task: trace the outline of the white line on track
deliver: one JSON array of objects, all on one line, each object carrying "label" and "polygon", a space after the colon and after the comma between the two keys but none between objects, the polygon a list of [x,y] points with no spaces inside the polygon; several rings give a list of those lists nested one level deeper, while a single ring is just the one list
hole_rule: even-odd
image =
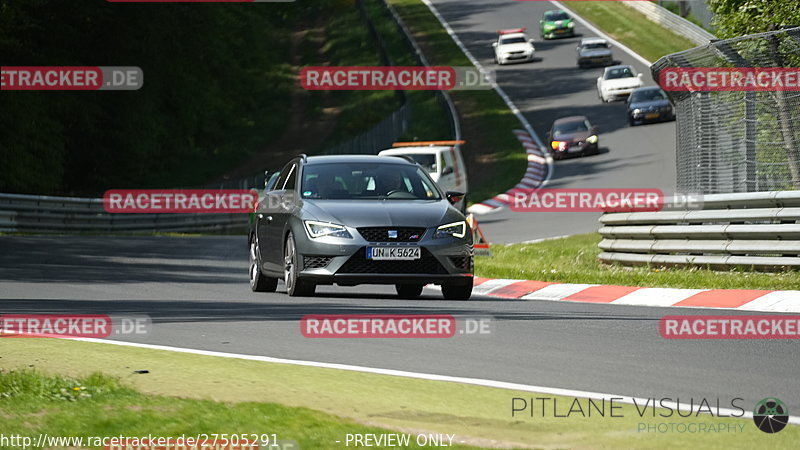
[{"label": "white line on track", "polygon": [[[238,354],[167,346],[88,338],[65,338],[70,340],[149,349],[216,357],[302,366],[350,371],[425,380],[457,383],[517,391],[601,400],[614,398],[616,402],[643,406],[649,399],[619,395],[530,385],[482,379],[432,374],[331,363],[286,359],[263,356]],[[690,411],[684,403],[680,409],[677,404],[664,402],[662,406],[667,406],[677,410]],[[723,415],[741,414],[736,410],[720,408],[718,414]],[[791,416],[788,422],[800,425],[800,416]],[[752,412],[745,412],[743,417],[752,419]]]}]

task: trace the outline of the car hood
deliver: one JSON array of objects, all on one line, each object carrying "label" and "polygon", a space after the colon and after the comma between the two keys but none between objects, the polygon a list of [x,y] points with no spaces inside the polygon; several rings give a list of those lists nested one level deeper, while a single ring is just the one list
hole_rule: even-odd
[{"label": "car hood", "polygon": [[433,227],[454,221],[463,220],[463,216],[450,206],[447,200],[304,200],[305,219],[328,221],[351,227],[384,226]]},{"label": "car hood", "polygon": [[658,100],[653,100],[641,102],[634,102],[629,105],[629,109],[633,110],[634,109],[645,109],[652,108],[654,109],[672,105],[671,104],[670,101],[665,99]]},{"label": "car hood", "polygon": [[585,140],[593,134],[587,130],[578,132],[562,135],[557,138],[552,139],[558,141],[572,142]]},{"label": "car hood", "polygon": [[589,58],[609,56],[611,55],[611,49],[584,49],[579,52],[580,57],[589,57]]},{"label": "car hood", "polygon": [[608,80],[603,80],[602,82],[604,87],[610,88],[619,87],[638,87],[642,86],[642,80],[637,77],[629,77],[625,78],[616,79]]},{"label": "car hood", "polygon": [[547,26],[561,27],[566,26],[571,22],[572,22],[572,19],[567,19],[565,20],[558,20],[556,21],[544,20],[544,25]]},{"label": "car hood", "polygon": [[528,43],[516,43],[514,44],[508,44],[502,45],[498,47],[501,51],[505,52],[520,51],[525,51],[530,49],[531,45]]}]

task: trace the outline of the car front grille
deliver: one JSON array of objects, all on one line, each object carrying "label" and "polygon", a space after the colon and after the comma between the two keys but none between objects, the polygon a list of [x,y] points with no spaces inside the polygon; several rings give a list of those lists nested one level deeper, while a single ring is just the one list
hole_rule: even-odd
[{"label": "car front grille", "polygon": [[337,274],[435,274],[447,274],[446,270],[430,252],[424,248],[421,249],[421,258],[417,260],[400,260],[396,261],[384,260],[374,260],[366,259],[366,248],[362,247],[342,265]]},{"label": "car front grille", "polygon": [[[425,232],[425,228],[409,227],[365,227],[357,229],[364,239],[370,242],[416,242],[421,239]],[[396,232],[396,238],[391,238],[389,235],[390,230]]]},{"label": "car front grille", "polygon": [[334,257],[328,256],[313,256],[305,255],[303,261],[304,269],[314,269],[323,268],[327,267],[333,258]]}]

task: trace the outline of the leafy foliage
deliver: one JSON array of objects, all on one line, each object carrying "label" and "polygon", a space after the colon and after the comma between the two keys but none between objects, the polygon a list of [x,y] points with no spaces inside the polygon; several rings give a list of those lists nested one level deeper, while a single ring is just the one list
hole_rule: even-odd
[{"label": "leafy foliage", "polygon": [[800,26],[800,11],[796,2],[781,0],[706,0],[710,10],[715,13],[715,28],[717,36],[724,38],[728,38],[774,30],[786,26]]}]

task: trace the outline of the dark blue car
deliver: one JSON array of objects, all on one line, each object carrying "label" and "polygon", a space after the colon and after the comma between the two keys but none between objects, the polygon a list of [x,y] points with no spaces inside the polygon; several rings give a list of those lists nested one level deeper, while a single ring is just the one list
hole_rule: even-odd
[{"label": "dark blue car", "polygon": [[650,122],[657,122],[675,120],[675,112],[672,104],[663,90],[655,86],[650,87],[643,87],[633,90],[627,102],[629,124],[633,126]]}]

